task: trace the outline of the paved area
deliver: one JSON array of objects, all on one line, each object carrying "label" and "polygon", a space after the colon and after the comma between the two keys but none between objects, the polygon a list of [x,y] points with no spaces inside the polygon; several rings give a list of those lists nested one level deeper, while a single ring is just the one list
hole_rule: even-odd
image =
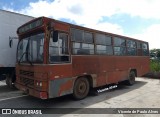
[{"label": "paved area", "polygon": [[[51,117],[55,116],[72,117],[86,116],[95,117],[99,116],[108,117],[114,116],[115,117],[153,117],[159,117],[160,115],[158,114],[124,114],[122,110],[125,108],[132,108],[132,112],[134,107],[135,108],[143,108],[140,113],[142,113],[146,111],[144,108],[160,108],[160,80],[159,79],[145,78],[138,78],[137,77],[136,82],[133,86],[120,85],[119,84],[117,88],[111,90],[107,90],[101,93],[97,96],[90,95],[86,98],[82,100],[76,101],[72,99],[70,95],[58,98],[53,99],[45,100],[38,99],[30,96],[23,95],[22,92],[15,89],[11,89],[6,86],[4,82],[0,82],[0,107],[3,108],[21,108],[19,109],[28,108],[57,108],[66,108],[64,109],[58,109],[59,113],[65,113],[66,109],[69,109],[69,114],[53,114],[31,115],[2,115],[4,116],[19,117],[23,116],[28,117]],[[108,109],[110,109],[111,108],[116,109],[120,109],[115,111],[120,113],[118,114],[107,114]],[[53,111],[54,110],[48,110],[44,111],[49,113]],[[88,114],[78,114],[80,113],[90,113]],[[152,113],[157,112],[153,109]],[[160,113],[160,109],[156,110]],[[98,113],[96,114],[91,114],[93,113]],[[134,110],[137,111],[136,109]]]}]

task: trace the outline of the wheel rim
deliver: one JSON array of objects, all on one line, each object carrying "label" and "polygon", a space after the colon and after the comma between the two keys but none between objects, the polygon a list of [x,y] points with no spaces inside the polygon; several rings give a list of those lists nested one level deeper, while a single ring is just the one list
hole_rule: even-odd
[{"label": "wheel rim", "polygon": [[86,84],[84,81],[81,81],[78,86],[77,89],[77,91],[80,95],[85,93],[86,91],[86,87],[87,89]]},{"label": "wheel rim", "polygon": [[85,98],[88,94],[89,90],[89,85],[88,80],[84,78],[79,78],[81,79],[77,79],[77,80],[74,87],[74,93],[73,93],[75,98],[77,99],[81,99]]}]

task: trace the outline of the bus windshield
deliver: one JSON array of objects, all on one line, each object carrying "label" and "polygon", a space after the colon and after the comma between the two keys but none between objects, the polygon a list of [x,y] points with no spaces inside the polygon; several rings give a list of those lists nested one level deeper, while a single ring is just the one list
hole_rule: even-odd
[{"label": "bus windshield", "polygon": [[43,55],[44,39],[44,33],[41,33],[34,35],[21,39],[21,40],[18,45],[17,59],[19,63],[23,62],[24,63],[28,63],[26,62],[33,63],[43,63]]}]

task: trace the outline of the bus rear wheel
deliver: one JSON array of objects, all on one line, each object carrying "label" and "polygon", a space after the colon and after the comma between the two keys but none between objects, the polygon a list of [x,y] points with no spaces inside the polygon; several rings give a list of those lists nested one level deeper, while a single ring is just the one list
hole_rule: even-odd
[{"label": "bus rear wheel", "polygon": [[127,81],[128,86],[129,85],[133,85],[135,82],[135,78],[136,76],[134,71],[130,71],[129,75],[129,79]]},{"label": "bus rear wheel", "polygon": [[87,78],[83,77],[79,78],[75,81],[73,92],[73,96],[76,100],[80,100],[84,98],[88,95],[89,91],[89,82]]}]

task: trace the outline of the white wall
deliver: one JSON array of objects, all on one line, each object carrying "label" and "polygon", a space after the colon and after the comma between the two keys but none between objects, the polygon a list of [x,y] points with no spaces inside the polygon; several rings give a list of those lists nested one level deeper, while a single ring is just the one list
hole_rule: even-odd
[{"label": "white wall", "polygon": [[15,13],[6,11],[0,10],[0,67],[15,67],[16,59],[16,51],[17,47],[18,39],[14,40],[16,39],[13,40],[13,45],[11,49],[9,46],[9,36],[12,37],[18,37],[16,32],[18,27],[27,22],[33,19],[33,17],[28,16]]}]

